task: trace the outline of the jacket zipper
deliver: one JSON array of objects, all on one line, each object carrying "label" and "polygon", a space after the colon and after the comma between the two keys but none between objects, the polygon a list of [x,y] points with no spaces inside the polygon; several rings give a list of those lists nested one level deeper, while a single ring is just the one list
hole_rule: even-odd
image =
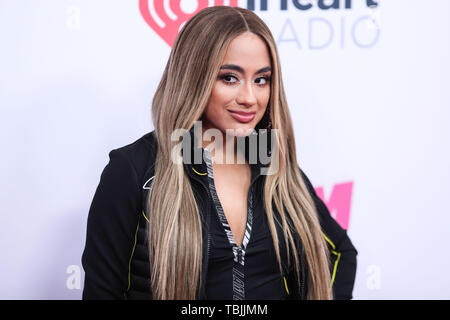
[{"label": "jacket zipper", "polygon": [[237,262],[240,264],[242,264],[242,246],[240,245],[238,246],[237,247]]},{"label": "jacket zipper", "polygon": [[[209,221],[210,213],[210,194],[208,189],[204,185],[202,181],[196,176],[192,175],[196,181],[200,184],[205,191],[207,195],[207,219],[208,223],[207,228],[207,253],[204,265],[202,267],[203,271],[202,272],[205,276],[202,282],[202,286],[200,289],[203,296],[205,295],[205,285],[207,269],[210,253],[210,238],[209,225],[210,219]],[[306,272],[305,274],[303,254],[302,252],[300,259],[301,274],[300,277],[300,300],[306,300],[305,285],[305,280]],[[237,249],[238,257],[238,263],[241,263],[242,259],[242,247],[238,245]],[[256,178],[251,182],[250,187],[251,187]]]}]

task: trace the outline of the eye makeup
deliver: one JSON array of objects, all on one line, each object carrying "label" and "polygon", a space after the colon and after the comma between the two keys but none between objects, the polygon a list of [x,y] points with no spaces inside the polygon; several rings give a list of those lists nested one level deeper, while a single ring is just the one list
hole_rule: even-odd
[{"label": "eye makeup", "polygon": [[[226,85],[232,85],[236,83],[240,82],[237,75],[233,73],[224,73],[226,74],[219,75],[219,77],[218,78],[223,81]],[[259,86],[263,86],[267,84],[271,81],[271,74],[266,74],[255,79],[263,79],[267,82],[263,84],[258,84]],[[237,80],[232,82],[224,80],[228,78],[233,78]]]}]

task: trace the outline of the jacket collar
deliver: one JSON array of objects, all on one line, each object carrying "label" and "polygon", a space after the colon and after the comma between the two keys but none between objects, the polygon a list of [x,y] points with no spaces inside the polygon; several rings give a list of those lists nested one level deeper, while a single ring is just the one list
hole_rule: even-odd
[{"label": "jacket collar", "polygon": [[[185,159],[190,159],[190,161],[182,160],[187,174],[192,177],[207,176],[207,165],[204,157],[204,153],[209,151],[202,147],[198,138],[194,131],[194,125],[186,134],[188,138],[188,143],[183,143],[182,154],[184,158],[184,147],[188,147],[190,149]],[[245,144],[245,157],[248,162],[249,159],[250,141],[252,141],[252,147],[256,147],[256,161],[250,162],[250,165],[252,174],[252,178],[251,182],[255,181],[270,164],[270,162],[266,163],[263,160],[261,156],[260,143],[261,138],[265,139],[266,144],[267,156],[271,157],[271,147],[270,134],[265,130],[257,130],[255,129],[252,134],[244,138]],[[256,136],[257,137],[251,137],[251,135]]]}]

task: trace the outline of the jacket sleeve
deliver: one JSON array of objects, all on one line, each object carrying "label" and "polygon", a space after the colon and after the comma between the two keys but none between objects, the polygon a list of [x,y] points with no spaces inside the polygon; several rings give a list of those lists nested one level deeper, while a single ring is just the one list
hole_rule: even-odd
[{"label": "jacket sleeve", "polygon": [[352,293],[356,274],[357,260],[357,252],[348,235],[346,230],[341,227],[330,214],[329,210],[316,193],[312,184],[304,172],[300,169],[304,180],[313,199],[317,209],[322,230],[330,251],[331,263],[330,268],[332,279],[332,284],[334,299],[342,300],[353,298]]},{"label": "jacket sleeve", "polygon": [[140,189],[136,172],[123,150],[115,149],[109,153],[109,161],[102,173],[90,207],[87,222],[87,229],[85,246],[82,258],[82,263],[85,273],[83,299],[124,299],[128,284],[128,277],[129,261],[134,245],[134,236],[137,227],[140,202]]}]

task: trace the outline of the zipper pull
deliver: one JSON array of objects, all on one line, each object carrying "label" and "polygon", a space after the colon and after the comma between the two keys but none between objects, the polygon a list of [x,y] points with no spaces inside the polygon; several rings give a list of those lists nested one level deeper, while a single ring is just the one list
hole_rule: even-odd
[{"label": "zipper pull", "polygon": [[241,246],[237,246],[237,260],[239,261],[236,261],[240,264],[242,264],[242,248]]}]

